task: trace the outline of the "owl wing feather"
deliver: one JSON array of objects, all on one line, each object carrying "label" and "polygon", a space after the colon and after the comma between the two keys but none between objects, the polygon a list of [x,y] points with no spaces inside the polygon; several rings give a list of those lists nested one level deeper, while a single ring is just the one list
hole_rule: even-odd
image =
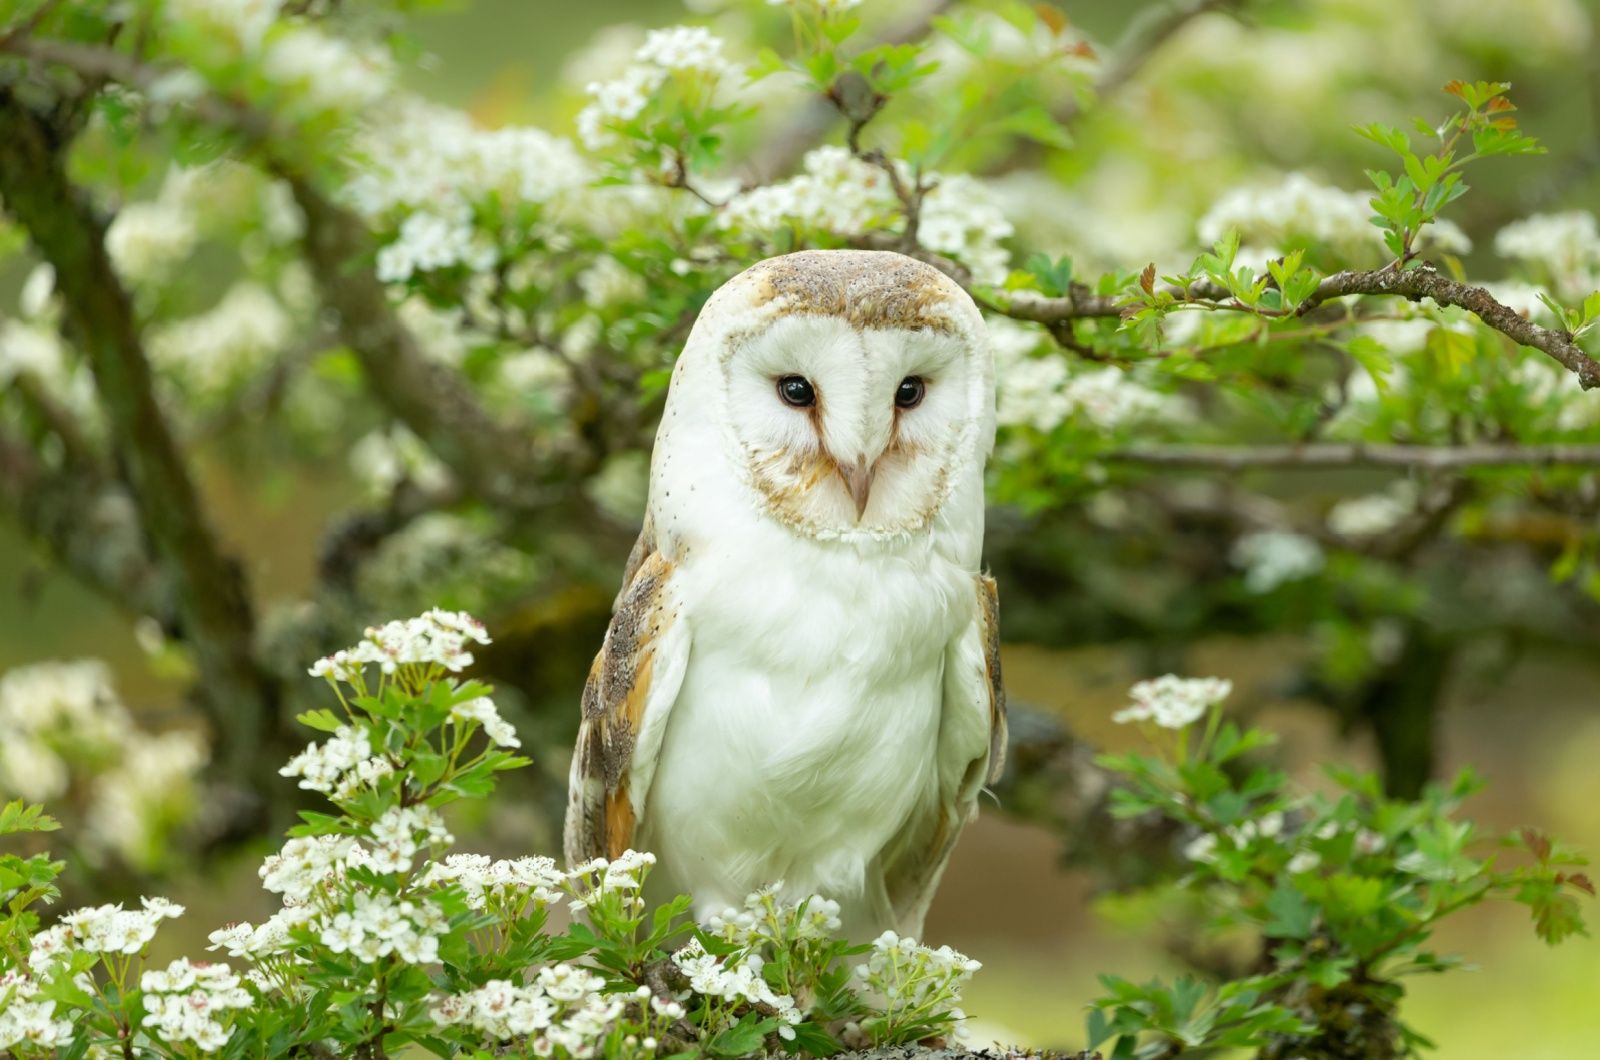
[{"label": "owl wing feather", "polygon": [[632,555],[604,642],[592,665],[582,698],[582,717],[571,769],[563,851],[572,865],[597,857],[614,858],[633,845],[635,830],[654,771],[668,715],[680,689],[689,654],[688,624],[680,620],[672,582],[674,567],[657,549],[648,520]]},{"label": "owl wing feather", "polygon": [[997,782],[1003,771],[1007,732],[1006,709],[1000,664],[997,586],[992,578],[981,574],[975,579],[978,604],[975,620],[952,640],[946,651],[943,706],[937,749],[937,798],[893,840],[880,860],[887,899],[901,933],[915,933],[921,924],[963,826],[976,815],[978,797],[985,784]]}]

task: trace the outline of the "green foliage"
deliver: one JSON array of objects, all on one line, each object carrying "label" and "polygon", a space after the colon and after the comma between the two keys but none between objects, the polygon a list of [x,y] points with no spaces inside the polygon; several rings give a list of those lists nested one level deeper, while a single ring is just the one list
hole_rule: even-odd
[{"label": "green foliage", "polygon": [[[1451,81],[1444,89],[1463,104],[1466,110],[1452,115],[1436,128],[1417,118],[1416,128],[1424,137],[1437,141],[1437,148],[1424,156],[1413,152],[1409,136],[1400,129],[1375,123],[1357,128],[1357,132],[1400,157],[1404,172],[1399,176],[1380,170],[1369,170],[1367,175],[1379,193],[1370,201],[1375,213],[1372,223],[1384,231],[1385,243],[1401,268],[1415,258],[1414,244],[1423,227],[1434,222],[1441,209],[1467,192],[1458,170],[1473,160],[1499,155],[1544,154],[1536,140],[1519,132],[1516,120],[1510,116],[1516,109],[1503,94],[1511,87],[1508,83]],[[1458,157],[1457,152],[1464,136],[1472,149]]]},{"label": "green foliage", "polygon": [[1157,884],[1193,898],[1201,918],[1188,929],[1250,939],[1252,973],[1210,987],[1193,978],[1137,985],[1108,976],[1089,1016],[1088,1033],[1093,1047],[1115,1039],[1112,1057],[1168,1057],[1193,1049],[1249,1047],[1267,1056],[1324,1056],[1345,1033],[1354,1013],[1367,1022],[1360,1039],[1370,1046],[1390,1040],[1409,1056],[1427,1043],[1398,1013],[1405,977],[1459,968],[1458,959],[1431,950],[1428,942],[1441,919],[1488,900],[1507,900],[1526,906],[1538,936],[1551,945],[1585,932],[1578,896],[1595,894],[1583,858],[1529,828],[1495,840],[1459,814],[1463,801],[1481,785],[1469,771],[1451,783],[1431,785],[1417,801],[1387,797],[1375,777],[1334,766],[1325,770],[1333,790],[1301,790],[1257,754],[1273,742],[1270,733],[1226,720],[1213,701],[1196,731],[1185,716],[1156,717],[1146,730],[1153,752],[1101,757],[1100,763],[1123,780],[1113,794],[1113,811],[1124,817],[1154,816],[1178,823],[1189,836],[1180,873]]}]

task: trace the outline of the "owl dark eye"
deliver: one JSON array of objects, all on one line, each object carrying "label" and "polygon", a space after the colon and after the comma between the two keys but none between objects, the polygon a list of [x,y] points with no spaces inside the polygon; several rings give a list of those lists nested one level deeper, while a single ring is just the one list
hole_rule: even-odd
[{"label": "owl dark eye", "polygon": [[920,404],[924,397],[926,389],[925,382],[919,377],[912,376],[904,379],[900,382],[895,394],[895,404],[898,408],[905,409],[913,408]]},{"label": "owl dark eye", "polygon": [[777,383],[777,390],[781,399],[790,406],[799,408],[815,406],[816,395],[812,385],[806,378],[796,375],[781,377]]}]

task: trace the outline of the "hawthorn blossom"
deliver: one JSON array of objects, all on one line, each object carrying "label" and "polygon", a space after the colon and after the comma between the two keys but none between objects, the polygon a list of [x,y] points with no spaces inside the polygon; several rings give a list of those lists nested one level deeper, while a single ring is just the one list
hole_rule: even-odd
[{"label": "hawthorn blossom", "polygon": [[349,953],[362,961],[373,962],[392,954],[409,964],[428,964],[437,960],[439,939],[448,929],[448,920],[440,909],[430,900],[397,899],[384,892],[357,891],[353,897],[353,904],[322,920],[318,939],[333,954]]},{"label": "hawthorn blossom", "polygon": [[624,1012],[625,998],[604,993],[605,979],[588,971],[565,963],[541,967],[530,984],[522,985],[503,979],[492,980],[472,992],[439,998],[430,1009],[430,1017],[441,1026],[468,1026],[480,1031],[490,1043],[520,1037],[535,1036],[534,1053],[547,1056],[557,1046],[576,1058],[595,1057],[613,1023]]},{"label": "hawthorn blossom", "polygon": [[482,726],[490,739],[497,745],[503,747],[520,747],[520,740],[516,735],[514,728],[499,715],[496,705],[487,697],[478,697],[463,703],[458,704],[451,709],[451,719],[465,723],[476,723]]},{"label": "hawthorn blossom", "polygon": [[1414,484],[1401,480],[1383,492],[1342,500],[1329,511],[1326,522],[1329,529],[1345,537],[1356,538],[1376,537],[1394,529],[1416,511],[1417,493]]},{"label": "hawthorn blossom", "polygon": [[1223,701],[1232,691],[1232,681],[1216,678],[1181,678],[1171,673],[1158,678],[1139,682],[1130,689],[1132,705],[1112,715],[1115,722],[1152,721],[1163,728],[1182,729],[1202,717],[1210,707]]},{"label": "hawthorn blossom", "polygon": [[322,659],[308,670],[311,675],[342,681],[359,676],[368,665],[376,665],[384,674],[394,674],[400,666],[438,667],[455,674],[473,664],[474,658],[468,646],[472,644],[488,645],[491,641],[481,622],[465,612],[452,612],[434,608],[413,619],[391,621],[379,627],[369,627],[362,642]]},{"label": "hawthorn blossom", "polygon": [[441,862],[430,862],[417,881],[425,885],[451,882],[461,887],[471,908],[483,911],[491,901],[500,902],[527,898],[542,906],[560,901],[561,886],[567,877],[550,857],[528,856],[510,860],[493,860],[486,855],[451,854]]},{"label": "hawthorn blossom", "polygon": [[33,1048],[50,1049],[68,1044],[76,1029],[72,1020],[56,1018],[56,1001],[37,998],[39,983],[18,969],[0,974],[0,998],[6,1001],[0,1008],[0,1050],[13,1050],[22,1055],[30,1055]]},{"label": "hawthorn blossom", "polygon": [[141,1023],[163,1041],[172,1044],[191,1042],[206,1052],[220,1050],[228,1042],[229,1032],[221,1023],[229,1010],[249,1008],[253,1003],[253,996],[242,987],[240,977],[225,965],[196,963],[180,957],[162,970],[152,969],[144,972],[139,983],[146,1015]]},{"label": "hawthorn blossom", "polygon": [[1301,534],[1280,530],[1268,530],[1247,534],[1236,541],[1230,553],[1231,562],[1245,570],[1245,587],[1253,593],[1267,593],[1286,583],[1312,577],[1323,569],[1325,561],[1323,551],[1316,541]]},{"label": "hawthorn blossom", "polygon": [[[743,1001],[771,1006],[781,1021],[791,1025],[800,1022],[803,1017],[790,995],[776,993],[760,974],[765,962],[759,954],[748,953],[737,959],[717,957],[708,953],[697,938],[673,953],[672,960],[689,980],[690,989],[703,996],[732,1001]],[[788,1028],[780,1028],[780,1036]]]},{"label": "hawthorn blossom", "polygon": [[675,74],[702,75],[716,80],[732,68],[721,55],[722,41],[703,27],[675,26],[650,31],[634,52],[632,62],[616,77],[608,81],[592,81],[584,89],[592,101],[577,116],[579,137],[586,147],[596,151],[615,142],[614,125],[631,121],[639,116],[653,94]]},{"label": "hawthorn blossom", "polygon": [[302,789],[327,793],[332,791],[345,772],[352,769],[372,756],[372,748],[366,730],[343,725],[321,745],[313,741],[278,771],[280,776],[301,778],[297,786]]},{"label": "hawthorn blossom", "polygon": [[866,963],[856,968],[856,973],[866,986],[882,997],[886,1017],[893,1018],[916,1014],[930,1015],[948,1011],[956,1021],[958,1034],[964,1015],[956,1005],[961,999],[961,989],[983,965],[946,945],[931,949],[893,931],[885,931],[874,942]]},{"label": "hawthorn blossom", "polygon": [[61,923],[65,930],[64,940],[80,949],[94,953],[139,954],[154,937],[161,921],[181,916],[185,908],[160,898],[143,898],[141,909],[128,910],[120,903],[81,908],[62,916]]},{"label": "hawthorn blossom", "polygon": [[117,272],[125,278],[136,283],[161,279],[191,254],[198,240],[198,232],[189,210],[171,202],[155,201],[130,203],[119,210],[106,231],[105,247]]}]

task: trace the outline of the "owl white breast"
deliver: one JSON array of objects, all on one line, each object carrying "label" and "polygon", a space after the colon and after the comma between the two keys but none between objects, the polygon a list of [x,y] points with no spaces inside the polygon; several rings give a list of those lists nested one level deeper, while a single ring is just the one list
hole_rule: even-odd
[{"label": "owl white breast", "polygon": [[994,433],[992,363],[980,315],[964,291],[937,270],[899,254],[815,250],[764,261],[727,283],[706,304],[675,370],[655,450],[647,521],[585,699],[568,822],[568,856],[613,855],[628,846],[655,851],[657,892],[690,892],[700,915],[720,912],[760,886],[781,880],[791,896],[818,893],[841,902],[847,932],[861,938],[890,927],[915,935],[954,840],[1003,747],[993,583],[978,574],[983,528],[982,474]]}]

